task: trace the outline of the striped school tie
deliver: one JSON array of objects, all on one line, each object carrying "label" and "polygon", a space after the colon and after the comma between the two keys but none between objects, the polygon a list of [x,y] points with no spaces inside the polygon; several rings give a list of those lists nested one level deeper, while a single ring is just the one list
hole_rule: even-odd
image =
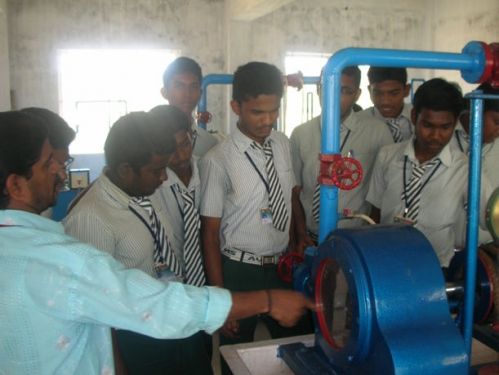
[{"label": "striped school tie", "polygon": [[196,286],[201,286],[205,285],[206,281],[203,265],[203,259],[200,244],[200,217],[195,205],[194,191],[182,191],[177,183],[176,187],[183,200],[183,208],[182,210],[184,230],[184,248],[183,246],[184,255],[185,275],[186,273],[185,283]]},{"label": "striped school tie", "polygon": [[272,212],[272,223],[275,228],[280,231],[285,231],[289,216],[284,200],[282,188],[280,184],[273,160],[273,154],[270,140],[265,142],[263,146],[254,141],[251,145],[255,149],[263,150],[265,156],[267,177],[268,180],[269,206]]},{"label": "striped school tie", "polygon": [[[160,276],[161,270],[166,267],[181,279],[183,279],[181,267],[177,260],[169,241],[165,230],[158,217],[153,207],[149,198],[145,197],[133,197],[130,202],[129,205],[130,210],[144,223],[149,230],[153,238],[155,247],[153,258],[158,276]],[[147,218],[144,218],[142,214],[137,210],[135,206],[141,207],[147,214]]]},{"label": "striped school tie", "polygon": [[392,135],[393,139],[395,143],[399,143],[403,141],[403,137],[401,132],[400,125],[397,119],[390,119],[386,121],[386,122]]},{"label": "striped school tie", "polygon": [[423,187],[423,177],[426,170],[431,170],[436,164],[440,163],[439,159],[435,159],[430,162],[416,166],[414,163],[413,166],[412,173],[407,188],[405,188],[402,194],[402,198],[403,202],[406,202],[406,209],[404,215],[404,217],[409,219],[415,223],[417,222],[418,215],[422,189]]},{"label": "striped school tie", "polygon": [[316,184],[316,186],[313,194],[312,207],[312,214],[313,220],[317,223],[319,222],[319,218],[320,198],[320,184]]}]

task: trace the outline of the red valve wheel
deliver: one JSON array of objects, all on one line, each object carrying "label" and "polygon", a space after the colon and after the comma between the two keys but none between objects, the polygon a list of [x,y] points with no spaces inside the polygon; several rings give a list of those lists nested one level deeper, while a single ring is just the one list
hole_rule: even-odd
[{"label": "red valve wheel", "polygon": [[330,167],[329,173],[334,184],[336,186],[340,189],[345,190],[351,190],[358,186],[362,180],[363,170],[361,164],[358,160],[348,157],[342,157],[342,158],[332,163]]},{"label": "red valve wheel", "polygon": [[282,255],[279,259],[277,267],[277,271],[279,278],[285,282],[290,283],[292,282],[293,274],[293,267],[303,262],[304,258],[302,254],[296,253],[289,253]]},{"label": "red valve wheel", "polygon": [[201,122],[206,124],[210,122],[212,118],[212,114],[210,112],[206,111],[202,112],[198,112],[196,117],[197,117],[198,122]]}]

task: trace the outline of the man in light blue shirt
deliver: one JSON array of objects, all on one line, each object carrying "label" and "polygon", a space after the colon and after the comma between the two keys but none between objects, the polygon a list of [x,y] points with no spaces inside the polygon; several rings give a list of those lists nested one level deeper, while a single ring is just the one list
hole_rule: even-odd
[{"label": "man in light blue shirt", "polygon": [[127,270],[109,255],[65,235],[61,225],[38,215],[54,203],[59,189],[66,176],[62,165],[55,158],[42,120],[22,112],[0,112],[0,261],[2,265],[0,276],[0,336],[0,370],[7,374],[114,374],[114,366],[109,326],[131,330],[159,338],[176,338],[189,336],[199,330],[214,331],[228,319],[237,319],[260,313],[268,313],[284,325],[292,325],[311,303],[302,296],[294,292],[275,290],[232,294],[226,290],[206,287],[198,288],[172,282],[166,283],[156,280],[139,270]]}]

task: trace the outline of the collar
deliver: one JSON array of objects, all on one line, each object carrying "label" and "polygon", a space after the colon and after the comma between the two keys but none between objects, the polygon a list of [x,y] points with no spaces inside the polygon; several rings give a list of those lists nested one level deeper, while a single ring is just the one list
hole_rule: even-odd
[{"label": "collar", "polygon": [[0,224],[8,226],[18,226],[45,231],[43,232],[59,233],[64,234],[64,228],[60,222],[57,222],[39,215],[31,213],[26,211],[18,210],[11,210],[8,209],[4,210],[0,210]]},{"label": "collar", "polygon": [[185,186],[184,184],[176,174],[174,171],[169,168],[166,168],[168,179],[163,182],[163,186],[168,188],[171,186],[177,185],[183,190],[191,191],[195,189],[195,187],[200,185],[200,181],[198,168],[197,164],[198,158],[193,155],[191,161],[192,175],[188,186]]},{"label": "collar", "polygon": [[132,197],[127,194],[116,185],[106,176],[104,171],[99,177],[96,183],[108,197],[118,205],[127,208]]},{"label": "collar", "polygon": [[[255,141],[250,138],[241,132],[237,126],[236,126],[234,130],[232,131],[230,136],[231,136],[232,141],[238,150],[242,153],[246,152],[250,147],[251,149],[251,144]],[[270,135],[265,139],[265,143],[266,142],[270,140],[271,142],[275,142],[275,131],[273,128]]]},{"label": "collar", "polygon": [[[403,151],[403,156],[407,156],[410,161],[416,165],[421,165],[415,156],[414,144],[415,138],[413,135],[409,140],[405,142],[404,153]],[[442,151],[431,160],[439,159],[445,167],[450,167],[452,161],[452,153],[450,148],[449,143],[441,150]]]},{"label": "collar", "polygon": [[[342,132],[346,130],[354,131],[358,128],[359,122],[353,110],[351,110],[351,112],[343,122],[341,122],[340,127],[340,132]],[[317,125],[320,131],[322,132],[322,118],[320,115],[316,117],[320,121],[317,121]]]},{"label": "collar", "polygon": [[[403,118],[409,121],[409,123],[412,123],[411,118],[411,106],[404,102],[402,110],[398,117],[395,119],[399,119]],[[383,121],[386,121],[390,118],[386,118],[382,116],[382,115],[376,107],[371,107],[371,111],[373,111],[375,117]]]}]

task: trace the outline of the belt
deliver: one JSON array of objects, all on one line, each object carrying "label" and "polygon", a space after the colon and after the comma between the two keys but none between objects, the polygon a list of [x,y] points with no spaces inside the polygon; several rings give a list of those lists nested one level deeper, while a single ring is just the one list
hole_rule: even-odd
[{"label": "belt", "polygon": [[235,249],[226,249],[228,248],[222,250],[222,254],[232,260],[248,264],[263,266],[269,266],[277,264],[282,253],[281,254],[266,256],[254,255],[256,254]]}]

